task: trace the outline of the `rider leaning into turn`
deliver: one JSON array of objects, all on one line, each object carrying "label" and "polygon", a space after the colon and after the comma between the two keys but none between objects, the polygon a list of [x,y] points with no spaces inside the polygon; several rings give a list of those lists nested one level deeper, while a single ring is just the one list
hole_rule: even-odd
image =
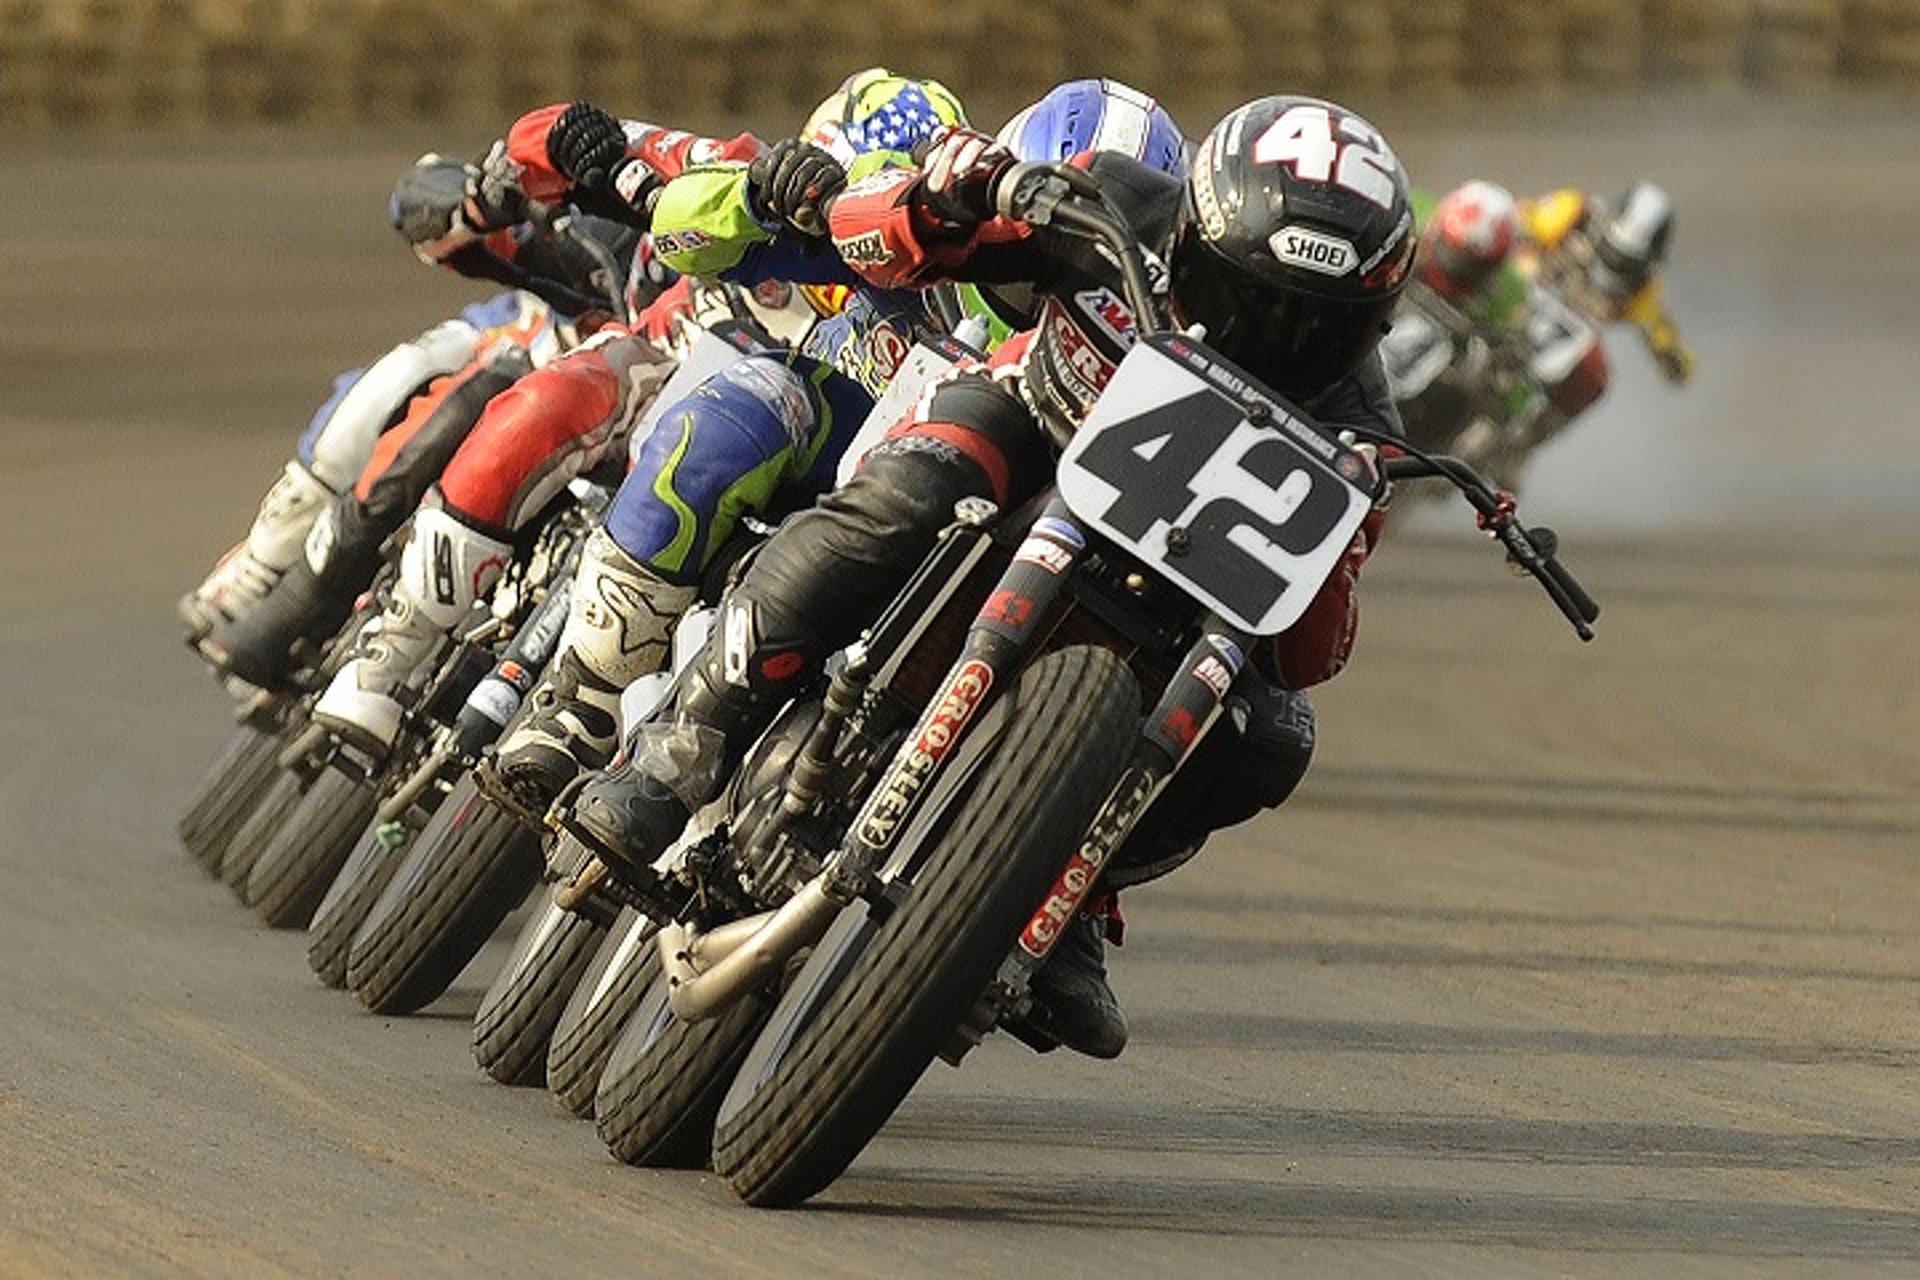
[{"label": "rider leaning into turn", "polygon": [[[809,502],[827,487],[847,442],[845,430],[860,420],[915,338],[935,327],[918,290],[880,290],[854,274],[819,239],[768,215],[762,189],[779,183],[782,158],[793,166],[792,183],[813,163],[832,186],[839,176],[825,161],[789,144],[753,166],[717,165],[695,168],[666,186],[654,202],[652,224],[662,259],[676,270],[752,283],[776,271],[822,273],[852,282],[838,310],[793,354],[745,359],[680,403],[645,443],[640,464],[617,493],[604,529],[588,547],[557,659],[530,699],[529,715],[505,737],[480,776],[488,791],[523,813],[539,814],[582,769],[605,766],[616,747],[618,694],[633,680],[659,668],[671,620],[686,606],[703,571],[744,510],[771,516]],[[867,171],[907,162],[912,147],[937,129],[966,123],[959,104],[943,86],[872,69],[854,74],[814,112],[800,136],[859,177]],[[1065,83],[1014,118],[1015,153],[1025,158],[1054,158],[1093,149],[1122,150],[1170,172],[1184,172],[1184,139],[1163,108],[1145,95],[1113,82],[1088,80]],[[1006,333],[1001,314],[1020,314],[1009,300],[970,293],[954,308]],[[858,389],[821,370],[822,361],[855,379]],[[796,394],[775,399],[766,390],[785,386]]]},{"label": "rider leaning into turn", "polygon": [[[552,316],[551,333],[522,350],[497,341],[479,348],[466,366],[408,402],[392,428],[382,432],[352,488],[325,505],[300,555],[262,600],[202,644],[217,667],[254,685],[278,688],[294,669],[298,642],[323,640],[343,622],[380,562],[384,542],[413,519],[426,525],[415,553],[429,546],[458,572],[444,578],[446,591],[422,586],[420,563],[409,573],[404,553],[394,626],[367,641],[368,657],[391,656],[399,661],[362,664],[355,672],[399,670],[431,640],[421,625],[450,612],[457,615],[504,562],[519,513],[541,503],[569,478],[615,451],[618,442],[605,422],[635,383],[658,384],[664,359],[652,351],[626,356],[579,340],[609,322],[612,293],[624,284],[628,308],[656,305],[667,280],[650,269],[643,235],[621,222],[588,216],[574,219],[575,232],[563,238],[535,226],[526,194],[516,182],[500,182],[491,156],[486,167],[444,162],[410,174],[396,194],[394,223],[422,258],[473,271],[495,255],[490,246],[517,242],[529,227],[573,266],[572,318]],[[374,716],[362,736],[375,751],[391,740],[394,715]],[[665,167],[683,165],[696,140],[682,134],[653,161]],[[537,377],[544,392],[510,400],[504,395],[524,378]],[[546,463],[529,484],[530,452]],[[455,489],[450,509],[439,502],[449,482]],[[344,684],[335,699],[352,696]]]},{"label": "rider leaning into turn", "polygon": [[[1671,232],[1671,202],[1652,184],[1636,184],[1615,210],[1577,192],[1562,191],[1535,201],[1519,201],[1501,185],[1475,178],[1433,199],[1415,195],[1422,230],[1415,286],[1404,303],[1474,339],[1471,377],[1502,402],[1508,426],[1536,448],[1603,397],[1612,373],[1600,327],[1614,321],[1629,321],[1643,334],[1664,376],[1675,383],[1686,379],[1694,362],[1665,307],[1659,270]],[[1414,442],[1432,448],[1459,447],[1452,433],[1464,424],[1432,420],[1417,394],[1403,406]],[[1415,361],[1431,326],[1409,323],[1397,327],[1385,342],[1404,361]]]},{"label": "rider leaning into turn", "polygon": [[915,340],[937,330],[917,291],[883,291],[866,284],[815,236],[784,226],[767,213],[769,191],[842,181],[842,163],[856,168],[904,160],[904,152],[936,130],[966,122],[960,102],[942,85],[873,68],[852,75],[816,110],[805,128],[813,147],[775,146],[745,164],[736,159],[691,166],[671,181],[622,190],[625,140],[615,119],[584,102],[567,110],[579,134],[547,144],[554,167],[606,199],[630,200],[651,227],[652,245],[665,267],[689,276],[747,285],[800,284],[803,296],[833,299],[798,347],[743,357],[670,405],[635,451],[633,465],[582,558],[556,658],[528,700],[528,712],[479,775],[487,792],[521,814],[537,817],[580,770],[605,765],[617,744],[619,695],[633,680],[663,667],[673,627],[744,516],[774,520],[830,488],[843,451]]},{"label": "rider leaning into turn", "polygon": [[[491,588],[515,551],[516,540],[572,479],[604,466],[626,467],[629,434],[678,362],[675,329],[698,310],[691,284],[660,265],[645,235],[650,193],[688,168],[716,159],[748,159],[763,148],[751,133],[723,140],[611,117],[578,104],[554,104],[517,119],[469,187],[464,220],[485,228],[520,218],[528,200],[551,206],[566,201],[627,228],[637,241],[626,276],[629,323],[607,322],[575,350],[492,397],[452,454],[440,458],[401,542],[399,571],[387,607],[313,707],[315,722],[376,755],[390,748],[402,723],[401,689],[420,662]],[[638,656],[656,661],[665,652],[654,636],[633,636]],[[577,183],[572,176],[593,164],[601,168],[592,184]],[[679,608],[661,614],[667,627]]]},{"label": "rider leaning into turn", "polygon": [[1520,202],[1518,213],[1527,236],[1520,249],[1528,270],[1595,321],[1630,323],[1641,335],[1663,377],[1674,384],[1685,382],[1695,368],[1695,356],[1683,339],[1665,301],[1662,272],[1673,234],[1674,210],[1671,195],[1656,183],[1640,180],[1611,200],[1567,188]]},{"label": "rider leaning into turn", "polygon": [[1416,281],[1470,323],[1488,342],[1498,369],[1529,389],[1528,406],[1512,408],[1538,416],[1540,435],[1548,435],[1594,404],[1606,390],[1610,370],[1596,328],[1554,304],[1529,269],[1525,234],[1516,200],[1506,188],[1483,180],[1470,180],[1445,192],[1437,201],[1415,200],[1421,226]]},{"label": "rider leaning into turn", "polygon": [[[327,512],[353,490],[362,504],[396,487],[368,468],[380,443],[404,425],[411,434],[450,397],[463,407],[441,411],[440,419],[477,412],[480,384],[459,391],[507,347],[524,351],[532,364],[544,363],[574,341],[569,321],[597,305],[591,278],[599,263],[570,241],[546,236],[524,219],[490,232],[474,231],[460,213],[475,168],[430,152],[403,174],[390,199],[390,219],[423,262],[510,287],[391,349],[370,365],[342,374],[297,441],[294,455],[263,500],[247,536],[178,605],[188,638],[220,670],[232,669],[251,684],[274,684],[284,670],[271,635],[255,636],[246,618],[304,558],[315,523],[353,522],[359,509]],[[583,229],[617,255],[631,252],[635,234],[615,223],[590,219]],[[398,502],[402,519],[418,498]]]},{"label": "rider leaning into turn", "polygon": [[[945,279],[1032,283],[1041,300],[1036,325],[933,385],[844,485],[786,523],[760,550],[726,601],[719,637],[677,680],[671,706],[641,733],[669,732],[695,749],[694,769],[669,776],[644,749],[586,783],[554,816],[622,876],[644,884],[659,856],[785,698],[837,648],[853,640],[919,564],[962,499],[990,499],[1004,512],[1042,488],[1052,474],[1058,448],[1086,412],[1135,334],[1115,270],[1098,254],[1053,255],[1050,231],[987,215],[985,193],[1013,156],[989,136],[953,129],[928,152],[922,170],[885,171],[849,188],[831,204],[831,237],[842,256],[883,287],[924,286]],[[1111,152],[1079,157],[1164,270],[1166,310],[1180,326],[1204,325],[1208,344],[1325,423],[1396,433],[1399,423],[1374,349],[1410,271],[1415,239],[1407,176],[1377,130],[1342,107],[1305,97],[1264,97],[1231,113],[1200,142],[1185,181]],[[1163,873],[1187,859],[1209,833],[1285,801],[1311,757],[1314,717],[1303,690],[1341,670],[1355,641],[1357,576],[1384,519],[1374,512],[1300,622],[1261,646],[1229,698],[1229,710],[1108,869],[1109,891]],[[1108,1058],[1123,1050],[1128,1028],[1106,980],[1102,943],[1109,921],[1092,912],[1078,917],[1033,983],[1063,1041],[1079,1051]],[[1340,269],[1296,246],[1341,244]]]}]

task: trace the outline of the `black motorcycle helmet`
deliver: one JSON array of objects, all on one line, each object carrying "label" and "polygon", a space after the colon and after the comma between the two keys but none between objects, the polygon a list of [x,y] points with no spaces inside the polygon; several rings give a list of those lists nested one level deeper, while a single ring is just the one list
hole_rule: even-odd
[{"label": "black motorcycle helmet", "polygon": [[1207,345],[1290,399],[1306,401],[1352,372],[1375,349],[1409,274],[1416,246],[1408,177],[1377,129],[1337,104],[1306,97],[1272,95],[1230,112],[1198,145],[1169,262],[1172,305],[1181,324],[1202,324]]}]

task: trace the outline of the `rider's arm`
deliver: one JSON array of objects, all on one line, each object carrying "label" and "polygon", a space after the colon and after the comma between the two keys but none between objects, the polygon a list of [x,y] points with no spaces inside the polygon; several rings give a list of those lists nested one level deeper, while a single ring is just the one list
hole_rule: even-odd
[{"label": "rider's arm", "polygon": [[1369,513],[1331,574],[1302,615],[1289,629],[1267,641],[1255,655],[1256,663],[1282,686],[1302,690],[1330,679],[1343,669],[1351,654],[1357,635],[1359,608],[1356,591],[1362,565],[1373,550],[1384,527],[1386,511],[1378,507]]},{"label": "rider's arm", "polygon": [[653,205],[652,244],[662,263],[678,273],[750,285],[770,280],[812,284],[859,283],[860,278],[838,255],[825,251],[824,246],[756,216],[748,196],[748,169],[742,162],[691,166],[663,187]]},{"label": "rider's arm", "polygon": [[1691,375],[1695,362],[1694,354],[1679,334],[1677,325],[1665,307],[1661,279],[1655,278],[1642,287],[1623,307],[1623,316],[1638,329],[1663,376],[1670,382],[1682,383]]},{"label": "rider's arm", "polygon": [[834,245],[842,259],[865,280],[881,288],[914,288],[948,279],[993,280],[1034,279],[1041,266],[1031,253],[1022,251],[1032,229],[999,216],[983,221],[953,219],[942,215],[929,196],[917,169],[887,168],[849,186],[829,206],[829,227]]},{"label": "rider's arm", "polygon": [[620,121],[626,137],[626,161],[609,174],[606,190],[590,190],[570,182],[553,160],[547,143],[554,126],[573,103],[556,103],[530,111],[515,121],[505,139],[506,155],[518,168],[521,187],[530,198],[549,204],[570,201],[589,211],[644,227],[648,213],[647,203],[655,189],[695,165],[728,159],[750,159],[762,146],[755,136],[743,133],[730,139],[711,138],[635,120]]}]

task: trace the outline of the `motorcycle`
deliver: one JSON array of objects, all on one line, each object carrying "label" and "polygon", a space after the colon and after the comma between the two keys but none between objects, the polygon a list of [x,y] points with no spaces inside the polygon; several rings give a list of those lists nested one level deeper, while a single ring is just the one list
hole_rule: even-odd
[{"label": "motorcycle", "polygon": [[[1189,335],[1160,327],[1140,246],[1083,171],[1051,165],[1014,165],[996,186],[996,207],[1005,215],[1090,239],[1120,268],[1143,333],[1062,455],[1054,485],[1015,512],[966,501],[934,551],[874,623],[750,748],[717,805],[721,819],[629,881],[594,860],[581,880],[657,924],[655,983],[630,1018],[598,1085],[595,1123],[613,1151],[631,1163],[711,1166],[750,1205],[794,1205],[828,1186],[864,1148],[935,1058],[955,1063],[997,1028],[1044,1052],[1059,1045],[1030,982],[1133,828],[1215,720],[1253,645],[1292,626],[1334,568],[1389,478],[1439,475],[1458,487],[1514,563],[1537,579],[1585,639],[1599,609],[1554,558],[1552,538],[1521,526],[1512,501],[1463,463],[1364,432],[1335,438]],[[1377,470],[1361,443],[1400,452]]]},{"label": "motorcycle", "polygon": [[[237,689],[234,731],[190,795],[177,825],[181,840],[198,865],[227,884],[245,905],[256,904],[249,886],[258,860],[300,805],[318,774],[304,747],[312,728],[309,711],[335,670],[351,652],[357,633],[374,615],[371,594],[361,600],[336,634],[317,643],[302,642],[294,671],[285,686],[277,689]],[[269,911],[268,923],[280,923]]]},{"label": "motorcycle", "polygon": [[236,704],[233,729],[189,795],[176,824],[177,833],[190,858],[206,872],[220,878],[227,851],[276,774],[280,737],[293,710],[289,699],[262,692],[244,694]]},{"label": "motorcycle", "polygon": [[[464,835],[481,810],[469,772],[481,753],[505,728],[558,642],[578,553],[608,500],[604,485],[581,479],[534,522],[530,551],[514,563],[438,654],[421,663],[402,692],[407,709],[395,746],[382,765],[360,775],[375,803],[359,812],[346,846],[323,844],[323,817],[302,832],[289,822],[293,840],[331,851],[313,858],[305,881],[324,890],[307,921],[309,964],[325,985],[346,987],[377,1012],[412,1011],[438,997],[471,956],[464,941],[446,954],[408,944],[417,923],[403,909],[405,873],[412,851],[444,834]],[[475,951],[517,901],[510,884],[518,876],[524,894],[539,853],[522,840],[468,859],[466,871],[481,880],[510,882],[486,902],[441,897],[426,905],[433,937],[478,935]],[[343,778],[370,766],[349,743],[322,734],[315,749],[329,753]]]},{"label": "motorcycle", "polygon": [[[485,785],[489,748],[513,723],[504,719],[478,749],[452,762],[458,776],[450,794],[402,852],[365,859],[359,887],[341,889],[341,903],[372,900],[347,948],[345,985],[371,1010],[385,1014],[412,1013],[442,994],[504,921],[548,874],[540,815],[520,811],[509,791]],[[598,939],[570,915],[567,922],[531,920],[533,936],[514,946],[506,971],[490,986],[476,1015],[475,1053],[484,1070],[507,1083],[526,1083],[546,1051],[546,1039]],[[633,448],[687,388],[743,356],[782,344],[773,330],[786,327],[799,300],[778,311],[732,285],[710,289],[680,364],[632,429]],[[551,644],[536,660],[522,663],[528,690],[554,654]],[[554,617],[553,642],[566,615],[563,608]],[[383,883],[375,895],[367,882],[377,876]]]},{"label": "motorcycle", "polygon": [[[1515,332],[1497,331],[1476,321],[1417,279],[1409,283],[1379,349],[1409,443],[1423,450],[1457,457],[1500,487],[1516,492],[1530,457],[1572,421],[1555,407],[1547,390],[1569,378],[1578,362],[1600,347],[1595,325],[1541,284],[1530,285],[1523,328]],[[1426,499],[1444,497],[1450,488],[1442,482],[1408,484],[1405,494]]]},{"label": "motorcycle", "polygon": [[[331,768],[332,756],[307,718],[315,697],[351,650],[353,641],[387,583],[384,567],[345,624],[331,638],[299,641],[286,687],[263,691],[229,680],[238,699],[237,727],[188,800],[178,824],[180,836],[194,860],[223,879],[270,925],[304,924],[362,824],[377,805],[365,768]],[[529,201],[529,213],[540,235],[558,248],[578,251],[597,263],[592,283],[616,314],[624,313],[624,273],[593,231],[564,210]],[[546,299],[549,285],[577,303],[580,296],[571,286],[537,281],[527,287]],[[199,648],[201,632],[189,631],[188,647]]]},{"label": "motorcycle", "polygon": [[[649,948],[630,946],[599,967],[592,996],[576,1000],[573,994],[615,923],[619,906],[576,893],[564,900],[551,894],[536,907],[475,1015],[475,1060],[492,1078],[511,1084],[535,1082],[544,1058],[548,1085],[571,1111],[590,1110],[598,1078],[623,1026],[647,985],[627,969],[651,956]],[[968,344],[982,337],[977,324],[946,337],[915,345],[856,432],[840,464],[842,475],[936,373],[975,349]],[[751,517],[709,571],[701,599],[678,627],[668,670],[644,678],[623,696],[622,723],[637,724],[665,692],[670,676],[700,648],[712,623],[712,606],[730,565],[770,529]],[[748,352],[767,349],[774,337],[771,328],[734,323],[714,326],[699,338],[635,434],[645,433],[662,408]],[[553,884],[571,883],[587,868],[587,853],[564,837],[551,846],[546,877]],[[545,813],[520,813],[533,827],[544,829]],[[508,809],[516,807],[510,793],[492,797]],[[651,922],[640,916],[634,929],[650,930]],[[802,335],[789,333],[779,339],[790,343]]]}]

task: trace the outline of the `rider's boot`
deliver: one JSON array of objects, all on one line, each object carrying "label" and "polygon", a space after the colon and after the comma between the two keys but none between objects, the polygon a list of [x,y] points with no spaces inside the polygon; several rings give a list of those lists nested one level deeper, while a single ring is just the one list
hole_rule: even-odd
[{"label": "rider's boot", "polygon": [[588,538],[574,581],[557,657],[528,699],[528,712],[501,741],[493,760],[479,772],[482,786],[520,812],[542,816],[564,787],[584,771],[605,767],[619,743],[619,707],[622,691],[635,680],[666,666],[675,622],[696,597],[696,588],[667,583],[621,549],[603,528]]},{"label": "rider's boot", "polygon": [[596,853],[606,866],[634,886],[647,885],[650,865],[678,838],[690,816],[718,794],[740,756],[811,671],[818,646],[785,629],[788,641],[768,643],[765,612],[737,602],[725,606],[712,638],[676,679],[668,705],[653,717],[631,728],[620,756],[612,767],[585,777],[560,795],[549,818]]},{"label": "rider's boot", "polygon": [[385,612],[361,633],[355,656],[342,666],[313,709],[313,719],[344,739],[376,755],[384,755],[396,738],[404,709],[396,696],[412,671],[491,588],[512,556],[512,544],[469,527],[438,506],[423,506],[415,513],[409,537],[402,549],[399,570]]},{"label": "rider's boot", "polygon": [[1070,919],[1053,951],[1032,979],[1032,993],[1047,1009],[1045,1028],[1068,1048],[1102,1060],[1116,1057],[1124,1050],[1129,1034],[1128,1024],[1108,981],[1104,960],[1104,942],[1112,927],[1113,907],[1111,896],[1103,903],[1091,904]]},{"label": "rider's boot", "polygon": [[299,461],[290,461],[262,501],[246,538],[223,556],[202,583],[178,602],[178,612],[187,630],[188,644],[195,645],[221,622],[231,623],[259,603],[302,556],[304,543],[317,518],[336,495]]},{"label": "rider's boot", "polygon": [[312,524],[302,551],[263,597],[238,617],[217,621],[196,647],[219,672],[261,688],[280,688],[298,664],[301,642],[319,643],[342,627],[378,566],[383,533],[366,515],[352,494],[345,494],[326,505]]}]

